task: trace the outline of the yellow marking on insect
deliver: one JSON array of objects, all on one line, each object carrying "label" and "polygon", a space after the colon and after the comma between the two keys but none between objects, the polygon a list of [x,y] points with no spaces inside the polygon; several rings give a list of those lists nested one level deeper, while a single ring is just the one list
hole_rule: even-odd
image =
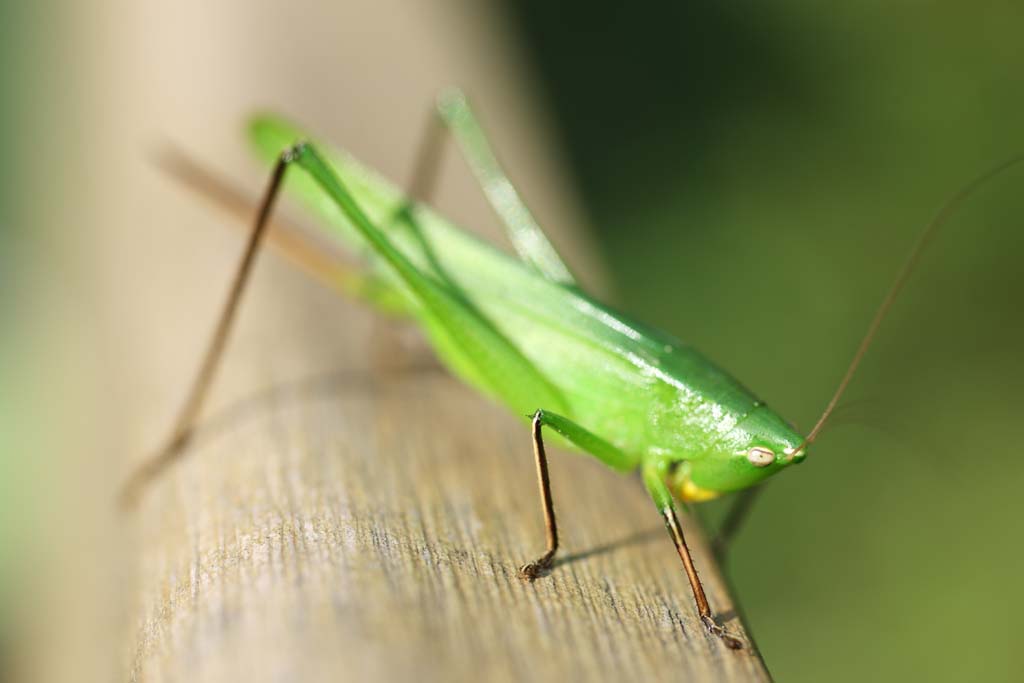
[{"label": "yellow marking on insect", "polygon": [[702,488],[696,485],[688,478],[685,478],[680,485],[680,497],[682,501],[696,503],[707,501],[718,497],[722,494],[720,492]]}]

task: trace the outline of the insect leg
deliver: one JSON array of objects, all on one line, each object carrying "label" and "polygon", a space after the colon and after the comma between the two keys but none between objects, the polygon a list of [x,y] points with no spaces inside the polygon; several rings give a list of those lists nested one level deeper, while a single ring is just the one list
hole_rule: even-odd
[{"label": "insect leg", "polygon": [[532,434],[539,488],[545,520],[547,540],[547,550],[541,557],[520,567],[519,574],[521,578],[531,581],[541,576],[551,568],[558,548],[558,535],[547,464],[547,459],[542,434],[542,426],[548,426],[575,445],[598,458],[611,467],[621,470],[627,471],[635,467],[636,461],[625,453],[572,421],[559,415],[543,410],[539,410],[534,413],[532,420]]},{"label": "insect leg", "polygon": [[724,561],[731,543],[747,519],[755,501],[763,489],[764,484],[739,492],[733,500],[725,518],[712,541],[712,548],[720,563]]},{"label": "insect leg", "polygon": [[237,312],[238,305],[252,269],[258,249],[267,230],[271,210],[279,191],[286,167],[292,158],[283,154],[275,166],[259,208],[255,222],[230,287],[228,295],[202,359],[201,364],[168,438],[162,449],[136,469],[122,490],[121,499],[123,504],[129,505],[135,501],[148,483],[180,456],[182,449],[191,436],[194,423],[200,411],[218,367]]},{"label": "insect leg", "polygon": [[408,197],[414,201],[429,204],[432,200],[441,163],[443,157],[446,128],[436,109],[431,109],[418,145],[413,165],[412,174],[406,189]]},{"label": "insect leg", "polygon": [[[320,243],[295,224],[278,217],[269,222],[266,233],[266,240],[295,265],[319,282],[355,299],[364,301],[385,312],[397,314],[408,313],[400,294],[373,274],[347,262],[325,245]],[[207,200],[216,207],[250,223],[255,201],[245,192],[175,147],[166,147],[156,158],[157,165],[178,183]]]},{"label": "insect leg", "polygon": [[558,548],[558,536],[556,519],[553,504],[546,455],[542,435],[542,411],[537,411],[532,420],[532,436],[539,487],[545,521],[547,544],[546,552],[539,558],[529,563],[522,565],[519,569],[519,577],[531,581],[539,577],[550,568]]},{"label": "insect leg", "polygon": [[[501,168],[464,95],[459,90],[450,90],[440,96],[437,110],[441,120],[456,140],[464,157],[492,207],[500,219],[513,246],[522,259],[548,279],[566,284],[576,284],[573,276]],[[436,133],[428,132],[428,143],[432,137],[437,140]],[[424,150],[429,151],[430,147],[425,145]]]},{"label": "insect leg", "polygon": [[481,380],[498,395],[507,377],[518,377],[517,391],[506,391],[501,395],[512,408],[528,404],[530,395],[548,405],[562,405],[560,392],[502,334],[465,303],[423,273],[397,250],[384,233],[371,222],[356,200],[314,149],[308,143],[298,143],[279,156],[260,206],[254,226],[231,285],[228,296],[196,376],[164,447],[135,471],[122,490],[122,504],[131,504],[150,481],[180,456],[182,447],[187,443],[217,369],[260,244],[268,228],[270,215],[288,166],[294,162],[305,170],[349,220],[371,247],[409,288],[409,293],[422,306],[417,312],[421,322],[435,335],[443,336],[446,344],[459,348],[472,368],[464,367],[464,371],[477,373]]},{"label": "insect leg", "polygon": [[701,621],[710,633],[721,638],[724,644],[731,649],[742,649],[743,645],[742,641],[728,632],[715,621],[702,584],[696,570],[680,524],[677,516],[674,502],[671,493],[665,483],[663,473],[657,466],[644,466],[643,471],[643,478],[648,491],[663,517],[668,531],[674,543],[687,575]]}]

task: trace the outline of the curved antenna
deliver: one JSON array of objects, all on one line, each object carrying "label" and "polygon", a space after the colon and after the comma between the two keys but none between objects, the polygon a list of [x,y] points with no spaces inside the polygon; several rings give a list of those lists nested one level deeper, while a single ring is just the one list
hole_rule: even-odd
[{"label": "curved antenna", "polygon": [[937,231],[964,202],[972,196],[989,180],[1024,161],[1024,153],[1011,158],[981,174],[964,186],[945,202],[935,216],[927,225],[920,235],[898,273],[892,285],[879,306],[845,373],[823,412],[804,441],[793,453],[798,453],[814,442],[837,406],[876,335],[881,324],[918,264],[920,258]]}]

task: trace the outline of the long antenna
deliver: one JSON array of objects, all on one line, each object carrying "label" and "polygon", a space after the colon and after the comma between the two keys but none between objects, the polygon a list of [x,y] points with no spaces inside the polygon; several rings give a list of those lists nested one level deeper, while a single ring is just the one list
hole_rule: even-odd
[{"label": "long antenna", "polygon": [[945,203],[921,233],[898,273],[894,282],[879,306],[845,373],[823,412],[804,441],[795,452],[799,452],[815,441],[842,397],[894,302],[915,270],[923,253],[938,230],[958,208],[989,180],[1024,161],[1024,154],[1015,156],[983,173],[964,186],[949,199]]}]

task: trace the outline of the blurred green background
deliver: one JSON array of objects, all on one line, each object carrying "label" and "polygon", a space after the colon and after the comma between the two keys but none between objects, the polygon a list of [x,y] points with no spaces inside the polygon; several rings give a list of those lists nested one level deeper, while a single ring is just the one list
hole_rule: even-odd
[{"label": "blurred green background", "polygon": [[[517,0],[505,4],[553,110],[584,201],[616,284],[617,304],[704,350],[806,431],[823,407],[914,237],[942,201],[974,175],[1024,149],[1024,6],[1017,2],[694,2],[682,3]],[[803,466],[771,481],[731,557],[731,575],[767,664],[779,680],[1022,680],[1024,659],[1017,646],[1024,596],[1020,534],[1024,472],[1020,432],[1024,373],[1024,267],[1024,170],[994,181],[947,225],[898,305],[836,418]]]}]

